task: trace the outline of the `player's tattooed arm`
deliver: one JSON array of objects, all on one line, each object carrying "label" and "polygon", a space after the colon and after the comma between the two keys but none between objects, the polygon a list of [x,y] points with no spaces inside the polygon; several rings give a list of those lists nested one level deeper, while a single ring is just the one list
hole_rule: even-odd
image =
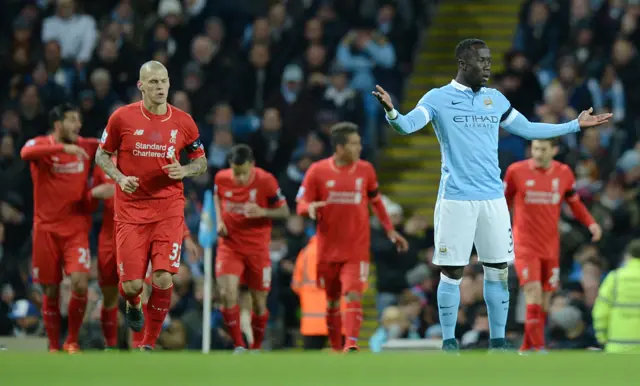
[{"label": "player's tattooed arm", "polygon": [[284,219],[289,217],[290,213],[289,207],[285,204],[277,208],[270,209],[266,209],[265,212],[265,217],[267,217],[273,219]]},{"label": "player's tattooed arm", "polygon": [[205,173],[207,169],[207,160],[205,156],[204,156],[194,159],[188,164],[183,166],[185,173],[185,177],[192,177],[201,175]]},{"label": "player's tattooed arm", "polygon": [[122,179],[126,176],[116,167],[111,158],[111,154],[105,151],[101,148],[98,149],[95,156],[95,161],[98,166],[114,181],[119,184]]},{"label": "player's tattooed arm", "polygon": [[288,217],[290,213],[288,206],[286,204],[281,206],[277,208],[264,208],[259,206],[255,203],[247,203],[245,206],[245,213],[246,217],[251,218],[262,218],[264,217],[272,219],[284,219]]}]

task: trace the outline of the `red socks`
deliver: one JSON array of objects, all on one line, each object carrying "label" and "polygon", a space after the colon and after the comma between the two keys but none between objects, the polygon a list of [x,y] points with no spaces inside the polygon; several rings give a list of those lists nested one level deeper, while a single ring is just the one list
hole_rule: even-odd
[{"label": "red socks", "polygon": [[107,309],[103,307],[101,311],[101,323],[102,327],[103,335],[105,339],[105,343],[107,347],[113,347],[117,346],[118,328],[117,317],[118,319],[118,310],[117,306],[111,309]]},{"label": "red socks", "polygon": [[154,347],[157,340],[162,330],[163,324],[170,307],[173,288],[173,285],[166,289],[162,289],[154,285],[153,284],[151,294],[147,306],[147,319],[145,320],[144,337],[141,345]]},{"label": "red socks", "polygon": [[255,312],[252,316],[252,322],[251,322],[254,341],[251,348],[255,350],[259,350],[264,339],[266,327],[269,319],[269,312],[265,311],[264,315],[256,315]]},{"label": "red socks", "polygon": [[[245,345],[240,325],[240,310],[238,305],[234,306],[234,307],[227,309],[226,308],[222,310],[224,320],[230,335],[233,340],[235,347],[245,347]],[[255,334],[255,328],[254,330],[254,342],[258,342],[258,338]],[[253,326],[253,319],[252,321],[252,328]]]},{"label": "red socks", "polygon": [[[144,338],[144,329],[139,332],[136,332],[130,329],[132,341],[132,348],[137,348],[141,345]],[[145,322],[148,318],[147,307],[146,304],[142,306],[142,310],[145,318]]]},{"label": "red socks", "polygon": [[49,343],[49,350],[60,350],[60,324],[61,324],[58,298],[51,298],[44,295],[43,296],[42,310],[44,323]]},{"label": "red socks", "polygon": [[526,308],[525,333],[524,340],[521,350],[538,349],[544,349],[545,345],[544,332],[545,319],[546,313],[542,311],[542,306],[538,304],[528,304]]},{"label": "red socks", "polygon": [[86,308],[87,302],[86,294],[79,294],[72,292],[68,307],[68,333],[66,343],[78,343],[78,339],[79,331],[82,325]]},{"label": "red socks", "polygon": [[341,351],[343,347],[342,330],[342,320],[340,308],[330,309],[327,309],[326,320],[329,336],[329,341],[331,346],[333,350],[337,351]]},{"label": "red socks", "polygon": [[359,301],[353,301],[346,304],[345,317],[345,332],[346,336],[345,347],[350,347],[357,346],[358,339],[363,316],[361,304]]},{"label": "red socks", "polygon": [[142,292],[142,288],[141,288],[139,293],[133,296],[129,295],[126,294],[122,287],[122,283],[118,284],[118,289],[120,294],[130,305],[134,306],[138,305],[141,301],[140,295]]}]

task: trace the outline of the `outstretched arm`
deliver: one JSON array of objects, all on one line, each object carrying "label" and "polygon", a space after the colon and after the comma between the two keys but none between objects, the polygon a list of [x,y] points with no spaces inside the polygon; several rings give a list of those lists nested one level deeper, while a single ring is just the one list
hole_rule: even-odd
[{"label": "outstretched arm", "polygon": [[595,127],[605,123],[612,117],[612,114],[591,115],[593,109],[586,110],[581,113],[578,118],[569,122],[561,124],[535,123],[531,122],[522,114],[510,106],[502,117],[500,125],[509,132],[529,140],[552,138],[575,132],[579,132],[581,128]]},{"label": "outstretched arm", "polygon": [[402,135],[407,135],[419,131],[429,123],[431,119],[431,115],[427,109],[419,103],[417,107],[405,115],[400,114],[393,106],[390,95],[380,86],[376,86],[376,91],[372,92],[384,109],[386,113],[386,118],[393,130]]}]

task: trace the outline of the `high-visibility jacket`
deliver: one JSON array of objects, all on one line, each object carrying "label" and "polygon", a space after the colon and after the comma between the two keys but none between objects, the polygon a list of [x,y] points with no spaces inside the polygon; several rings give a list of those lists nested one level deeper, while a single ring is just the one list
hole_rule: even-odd
[{"label": "high-visibility jacket", "polygon": [[323,289],[318,288],[316,283],[317,273],[317,237],[313,236],[306,247],[300,252],[297,258],[291,285],[294,292],[299,296],[301,312],[301,324],[300,331],[303,336],[323,336],[328,335],[327,325],[325,320],[327,305],[326,295]]},{"label": "high-visibility jacket", "polygon": [[[317,250],[317,237],[313,236],[305,248],[300,252],[296,261],[292,282],[291,286],[294,292],[299,296],[301,312],[301,324],[300,331],[303,336],[318,336],[328,335],[326,320],[327,301],[325,291],[317,286],[317,265],[318,261]],[[343,297],[341,300],[341,308],[343,316],[346,308],[346,303]],[[363,291],[369,287],[365,284]],[[343,335],[344,333],[344,322],[343,324]]]},{"label": "high-visibility jacket", "polygon": [[605,345],[605,352],[640,352],[640,258],[631,258],[625,266],[611,272],[605,279],[600,288],[593,310],[593,320],[597,338],[599,342]]}]

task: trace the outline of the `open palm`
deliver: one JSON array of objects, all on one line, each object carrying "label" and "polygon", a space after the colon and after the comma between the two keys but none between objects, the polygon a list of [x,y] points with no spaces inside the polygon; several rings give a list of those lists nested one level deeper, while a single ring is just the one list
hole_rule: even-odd
[{"label": "open palm", "polygon": [[598,126],[602,124],[607,123],[609,119],[614,115],[610,113],[601,114],[597,115],[592,115],[593,109],[592,107],[587,110],[581,112],[578,118],[578,123],[579,121],[580,128],[586,128]]}]

